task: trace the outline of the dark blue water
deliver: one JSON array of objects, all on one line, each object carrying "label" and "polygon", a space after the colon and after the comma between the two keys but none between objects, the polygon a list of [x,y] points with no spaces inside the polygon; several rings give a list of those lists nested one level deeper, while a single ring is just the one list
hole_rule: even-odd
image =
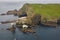
[{"label": "dark blue water", "polygon": [[[5,30],[10,27],[11,27],[11,24],[9,23],[7,24],[0,24],[0,40],[14,40],[15,38],[15,33],[9,32],[11,31]],[[4,16],[0,16],[0,22],[3,21],[11,20],[15,20],[19,17],[11,15],[6,15]]]},{"label": "dark blue water", "polygon": [[[60,27],[59,26],[56,28],[49,27],[37,26],[34,28],[36,32],[37,33],[32,34],[34,33],[28,33],[26,34],[22,32],[17,28],[16,27],[16,31],[17,32],[13,33],[5,29],[11,27],[10,23],[7,24],[0,24],[0,40],[16,40],[14,39],[19,40],[60,40]],[[19,18],[17,16],[9,15],[4,15],[6,16],[0,16],[1,17],[0,20],[1,21],[8,20],[9,19],[13,20]],[[5,20],[5,18],[6,18],[6,19]]]},{"label": "dark blue water", "polygon": [[54,28],[48,27],[44,27],[40,26],[36,28],[35,27],[36,33],[35,34],[27,33],[29,34],[24,34],[20,31],[17,31],[16,35],[16,39],[19,40],[60,40],[60,27]]}]

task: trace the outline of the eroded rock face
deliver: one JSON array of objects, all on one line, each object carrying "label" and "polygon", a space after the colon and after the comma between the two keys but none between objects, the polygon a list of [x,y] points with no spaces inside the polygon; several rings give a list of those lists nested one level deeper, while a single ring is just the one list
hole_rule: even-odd
[{"label": "eroded rock face", "polygon": [[16,10],[11,10],[7,12],[7,15],[13,14],[17,14],[18,11],[15,9]]},{"label": "eroded rock face", "polygon": [[31,20],[34,25],[38,25],[41,21],[41,15],[35,15],[37,14],[33,15],[33,18],[32,16]]},{"label": "eroded rock face", "polygon": [[18,22],[15,23],[20,24],[25,24],[23,23],[30,25],[38,25],[41,21],[41,16],[40,15],[36,15],[35,13],[35,15],[24,17],[22,17],[17,20]]},{"label": "eroded rock face", "polygon": [[25,12],[23,12],[19,15],[17,16],[22,17],[27,16],[27,13]]},{"label": "eroded rock face", "polygon": [[60,25],[60,18],[57,20],[57,24]]},{"label": "eroded rock face", "polygon": [[57,22],[50,21],[46,21],[48,22],[44,23],[44,25],[52,27],[57,27]]}]

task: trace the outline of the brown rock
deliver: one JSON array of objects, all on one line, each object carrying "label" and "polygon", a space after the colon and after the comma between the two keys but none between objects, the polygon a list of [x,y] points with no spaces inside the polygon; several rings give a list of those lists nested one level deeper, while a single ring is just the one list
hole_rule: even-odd
[{"label": "brown rock", "polygon": [[28,33],[26,32],[31,33],[35,33],[35,30],[31,29],[22,29],[22,32],[25,32]]},{"label": "brown rock", "polygon": [[60,18],[57,20],[57,24],[60,25]]}]

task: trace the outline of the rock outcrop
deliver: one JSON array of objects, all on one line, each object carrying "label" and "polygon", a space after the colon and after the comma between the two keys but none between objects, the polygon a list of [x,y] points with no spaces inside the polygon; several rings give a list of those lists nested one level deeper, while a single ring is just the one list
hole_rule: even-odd
[{"label": "rock outcrop", "polygon": [[60,25],[60,18],[57,20],[57,24]]},{"label": "rock outcrop", "polygon": [[21,31],[25,33],[36,33],[35,30],[31,29],[22,29]]},{"label": "rock outcrop", "polygon": [[15,9],[16,10],[11,10],[7,12],[7,15],[13,14],[17,14],[18,11]]}]

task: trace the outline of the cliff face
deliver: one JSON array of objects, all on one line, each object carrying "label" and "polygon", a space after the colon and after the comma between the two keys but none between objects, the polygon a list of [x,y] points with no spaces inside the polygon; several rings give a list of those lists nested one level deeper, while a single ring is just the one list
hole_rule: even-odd
[{"label": "cliff face", "polygon": [[33,11],[30,5],[29,4],[25,4],[20,10],[22,10],[22,12],[26,12],[29,17],[30,15],[30,18],[33,13]]},{"label": "cliff face", "polygon": [[[31,6],[32,5],[26,4],[18,11],[21,11],[21,15],[22,14],[25,12],[27,15],[27,19],[25,23],[28,24],[32,25],[39,24],[39,23],[41,20],[40,21],[41,15],[36,15],[32,9]],[[18,14],[19,14],[19,13],[18,12]]]}]

